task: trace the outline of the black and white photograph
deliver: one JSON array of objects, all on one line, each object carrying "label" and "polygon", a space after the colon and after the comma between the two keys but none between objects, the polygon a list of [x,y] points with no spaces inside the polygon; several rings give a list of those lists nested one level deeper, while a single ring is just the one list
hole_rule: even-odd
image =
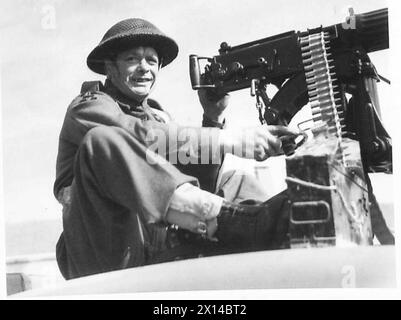
[{"label": "black and white photograph", "polygon": [[[397,40],[400,36],[396,1],[374,0],[285,1],[185,0],[86,0],[7,0],[1,2],[0,98],[1,104],[1,231],[2,275],[5,279],[4,296],[8,299],[41,299],[45,298],[102,299],[109,297],[187,299],[254,299],[285,298],[305,292],[318,298],[345,297],[350,291],[355,299],[378,289],[391,295],[397,294],[397,249],[399,200],[397,196],[400,104],[397,99]],[[187,316],[200,311],[159,306],[152,314]],[[246,308],[225,305],[223,309],[207,308],[208,314],[244,314]]]}]

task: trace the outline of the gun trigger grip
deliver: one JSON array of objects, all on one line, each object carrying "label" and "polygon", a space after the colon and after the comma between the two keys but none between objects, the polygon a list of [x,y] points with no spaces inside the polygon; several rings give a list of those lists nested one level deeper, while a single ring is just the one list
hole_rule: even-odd
[{"label": "gun trigger grip", "polygon": [[200,57],[196,55],[190,55],[189,60],[190,77],[192,88],[192,89],[197,90],[205,88],[213,88],[217,87],[213,84],[207,84],[203,83],[202,78],[203,74],[201,74],[200,69],[199,60],[204,60],[211,61],[212,59],[208,57]]}]

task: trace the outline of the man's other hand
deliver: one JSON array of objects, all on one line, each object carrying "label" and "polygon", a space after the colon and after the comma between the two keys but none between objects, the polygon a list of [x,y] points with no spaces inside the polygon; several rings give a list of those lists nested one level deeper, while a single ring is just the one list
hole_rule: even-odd
[{"label": "man's other hand", "polygon": [[270,157],[283,154],[281,136],[289,136],[293,135],[295,137],[301,133],[296,129],[293,129],[285,126],[275,125],[269,125],[267,126],[261,126],[249,128],[234,129],[227,129],[220,132],[220,147],[224,148],[224,153],[231,153],[243,158],[254,159],[258,161],[263,161]]},{"label": "man's other hand", "polygon": [[229,94],[216,94],[213,90],[199,89],[198,92],[198,96],[201,104],[204,110],[204,116],[213,121],[217,122],[222,123],[224,119],[224,114],[223,116],[224,111],[228,105],[230,97]]}]

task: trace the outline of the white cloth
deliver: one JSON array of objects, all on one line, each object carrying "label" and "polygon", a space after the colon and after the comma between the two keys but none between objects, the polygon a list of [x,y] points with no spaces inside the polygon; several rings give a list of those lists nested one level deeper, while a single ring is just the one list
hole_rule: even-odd
[{"label": "white cloth", "polygon": [[219,213],[224,200],[223,198],[216,195],[203,190],[189,183],[185,183],[176,189],[174,193],[169,206],[169,210],[177,211],[177,212],[190,214],[200,218],[203,220],[209,220],[215,218]]}]

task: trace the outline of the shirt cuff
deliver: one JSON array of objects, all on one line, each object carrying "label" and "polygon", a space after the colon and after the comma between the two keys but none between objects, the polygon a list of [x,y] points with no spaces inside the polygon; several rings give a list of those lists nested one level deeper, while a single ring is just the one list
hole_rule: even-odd
[{"label": "shirt cuff", "polygon": [[202,127],[214,127],[218,128],[223,129],[226,127],[226,123],[225,118],[222,123],[209,119],[207,116],[203,115]]}]

